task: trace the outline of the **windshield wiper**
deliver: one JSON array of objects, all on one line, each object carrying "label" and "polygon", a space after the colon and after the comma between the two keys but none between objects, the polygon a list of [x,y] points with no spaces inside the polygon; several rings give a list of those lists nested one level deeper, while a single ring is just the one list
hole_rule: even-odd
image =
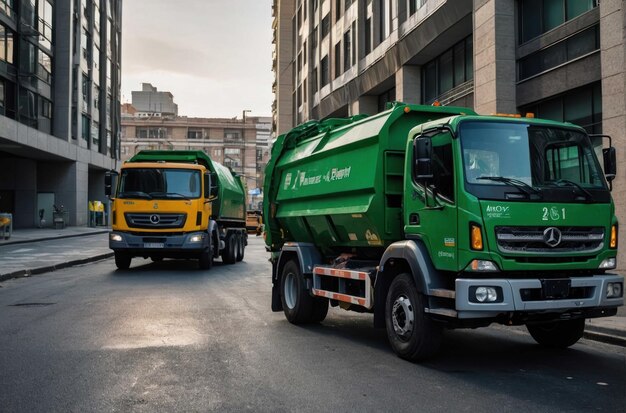
[{"label": "windshield wiper", "polygon": [[149,194],[153,197],[165,197],[167,198],[174,197],[182,199],[189,200],[189,198],[183,194],[171,192],[152,192]]},{"label": "windshield wiper", "polygon": [[562,186],[559,184],[563,184],[566,186],[573,187],[577,188],[580,192],[585,198],[587,200],[591,200],[593,197],[593,195],[579,184],[573,181],[565,179],[559,179],[557,180],[544,182],[547,184],[554,184],[557,186]]},{"label": "windshield wiper", "polygon": [[152,199],[152,197],[150,194],[140,191],[126,191],[121,193],[117,196],[120,198],[135,198]]},{"label": "windshield wiper", "polygon": [[489,180],[497,182],[501,182],[503,183],[512,185],[521,191],[525,193],[530,196],[533,195],[537,195],[541,197],[542,195],[541,191],[529,185],[525,182],[516,179],[499,176],[482,176],[474,179],[478,180]]}]

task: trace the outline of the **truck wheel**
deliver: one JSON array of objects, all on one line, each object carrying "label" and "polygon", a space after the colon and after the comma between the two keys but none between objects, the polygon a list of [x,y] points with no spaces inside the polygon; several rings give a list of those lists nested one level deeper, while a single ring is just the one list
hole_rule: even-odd
[{"label": "truck wheel", "polygon": [[130,255],[120,252],[116,251],[114,254],[116,267],[119,269],[124,270],[129,269],[131,262],[132,258]]},{"label": "truck wheel", "polygon": [[281,297],[282,305],[285,316],[290,323],[295,324],[303,324],[313,322],[313,313],[314,301],[306,289],[306,281],[300,271],[299,265],[296,261],[290,260],[284,265],[281,275]]},{"label": "truck wheel", "polygon": [[386,330],[391,347],[398,356],[409,361],[417,361],[425,359],[433,355],[439,348],[441,342],[442,328],[425,316],[425,297],[417,291],[412,276],[406,273],[398,275],[392,282],[387,295],[385,311]]},{"label": "truck wheel", "polygon": [[329,307],[329,303],[327,298],[317,297],[313,297],[313,306],[312,313],[311,322],[315,323],[319,323],[323,321],[326,317],[328,312]]},{"label": "truck wheel", "polygon": [[236,235],[232,234],[230,236],[226,236],[225,241],[225,247],[222,253],[222,261],[227,264],[231,264],[235,263],[236,259]]},{"label": "truck wheel", "polygon": [[199,257],[198,263],[199,265],[199,269],[203,270],[207,270],[213,267],[213,255],[211,247],[211,245],[209,245],[209,247],[202,251],[202,252]]},{"label": "truck wheel", "polygon": [[237,245],[237,254],[236,261],[242,261],[244,257],[245,241],[244,237],[246,236],[242,233],[240,233],[237,238],[238,238]]},{"label": "truck wheel", "polygon": [[527,328],[530,334],[537,343],[545,347],[558,348],[566,348],[573,345],[583,336],[585,325],[585,318],[580,319],[566,320],[536,324],[527,324]]}]

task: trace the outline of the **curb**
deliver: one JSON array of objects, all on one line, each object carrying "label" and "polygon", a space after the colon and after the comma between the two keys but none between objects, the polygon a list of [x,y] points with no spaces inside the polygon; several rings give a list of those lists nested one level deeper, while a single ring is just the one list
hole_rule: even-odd
[{"label": "curb", "polygon": [[621,337],[617,334],[613,333],[613,334],[604,332],[594,331],[585,330],[583,337],[590,340],[600,342],[607,344],[618,346],[626,348],[626,338]]},{"label": "curb", "polygon": [[111,229],[105,229],[107,230],[97,231],[86,233],[73,234],[57,236],[52,236],[44,238],[39,238],[35,240],[30,239],[11,241],[0,243],[0,247],[7,245],[14,245],[18,244],[31,243],[43,241],[47,241],[59,239],[78,237],[85,236],[95,235],[109,233]]},{"label": "curb", "polygon": [[33,275],[37,275],[74,266],[80,265],[97,261],[113,257],[115,253],[111,252],[98,255],[92,257],[64,262],[58,264],[31,269],[20,270],[5,274],[0,274],[0,282],[9,280],[11,279],[28,277]]}]

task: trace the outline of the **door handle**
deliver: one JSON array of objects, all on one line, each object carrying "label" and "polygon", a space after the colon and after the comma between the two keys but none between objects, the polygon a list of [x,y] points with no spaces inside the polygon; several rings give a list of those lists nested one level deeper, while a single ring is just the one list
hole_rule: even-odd
[{"label": "door handle", "polygon": [[420,223],[420,218],[418,213],[411,213],[409,217],[409,224],[412,225],[419,225]]}]

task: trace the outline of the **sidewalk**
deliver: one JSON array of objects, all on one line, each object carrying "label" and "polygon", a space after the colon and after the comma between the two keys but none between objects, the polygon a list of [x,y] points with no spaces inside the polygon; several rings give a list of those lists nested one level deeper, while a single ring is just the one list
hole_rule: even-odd
[{"label": "sidewalk", "polygon": [[108,234],[110,230],[106,227],[67,227],[63,229],[42,228],[22,229],[14,230],[9,240],[0,239],[0,282],[8,279],[28,276],[56,270],[67,267],[86,263],[110,257],[114,254],[108,247]]},{"label": "sidewalk", "polygon": [[[64,229],[19,229],[14,232],[9,240],[0,239],[0,282],[10,279],[39,274],[77,265],[99,260],[113,256],[112,252],[108,247],[108,237],[109,227],[68,227]],[[587,321],[585,338],[616,345],[626,347],[626,306],[621,306],[618,310],[617,315],[612,317],[591,319]],[[622,276],[626,273],[618,271]]]}]

